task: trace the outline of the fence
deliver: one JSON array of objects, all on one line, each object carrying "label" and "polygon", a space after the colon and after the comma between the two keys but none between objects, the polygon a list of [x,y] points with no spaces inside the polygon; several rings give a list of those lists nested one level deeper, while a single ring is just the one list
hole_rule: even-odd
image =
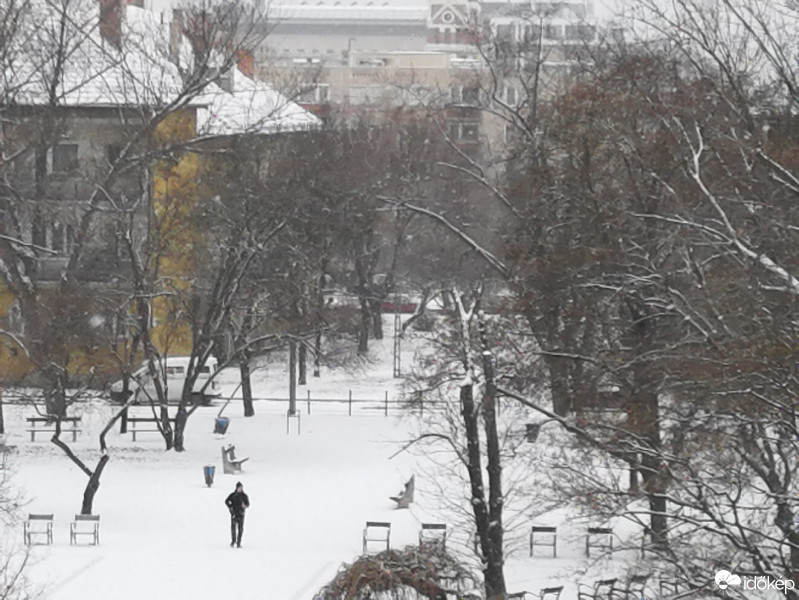
[{"label": "fence", "polygon": [[[297,397],[297,406],[305,404],[306,414],[311,415],[314,406],[337,406],[346,407],[348,415],[352,416],[353,410],[360,407],[364,410],[382,411],[386,416],[392,411],[414,411],[422,414],[427,410],[435,410],[443,401],[425,400],[423,395],[417,393],[408,398],[398,397],[389,397],[389,392],[385,390],[382,398],[368,397],[356,397],[351,389],[339,396],[325,396],[313,397],[309,389],[304,397]],[[44,399],[40,396],[17,394],[11,394],[3,395],[3,403],[10,405],[30,405],[44,406]],[[290,401],[288,397],[267,397],[253,396],[253,402],[264,403],[280,403],[287,405]],[[87,395],[69,403],[74,404],[82,404],[101,396],[91,396]],[[242,396],[232,396],[219,399],[223,401],[243,401]]]},{"label": "fence", "polygon": [[[383,398],[355,397],[352,390],[348,390],[346,396],[325,396],[313,397],[309,389],[305,398],[297,397],[297,404],[298,408],[304,403],[306,414],[311,415],[315,406],[337,406],[346,407],[348,415],[352,416],[354,408],[360,407],[364,410],[382,411],[387,416],[390,411],[408,411],[413,410],[422,413],[426,410],[434,409],[439,403],[432,401],[426,401],[416,396],[413,401],[401,397],[395,398],[389,398],[389,392],[385,390]],[[253,402],[273,402],[287,405],[291,400],[287,397],[261,397],[253,396]],[[231,396],[229,401],[243,401],[242,396]],[[228,397],[223,400],[228,401]]]}]

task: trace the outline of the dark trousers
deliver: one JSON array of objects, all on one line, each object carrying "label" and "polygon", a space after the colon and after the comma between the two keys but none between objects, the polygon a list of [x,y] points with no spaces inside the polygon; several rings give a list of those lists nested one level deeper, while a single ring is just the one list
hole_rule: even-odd
[{"label": "dark trousers", "polygon": [[231,514],[231,544],[235,543],[239,545],[241,544],[244,522],[244,514],[239,515]]}]

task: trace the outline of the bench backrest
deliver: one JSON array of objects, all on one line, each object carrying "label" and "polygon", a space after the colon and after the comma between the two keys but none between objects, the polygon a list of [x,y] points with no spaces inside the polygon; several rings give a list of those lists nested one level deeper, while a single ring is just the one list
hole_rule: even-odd
[{"label": "bench backrest", "polygon": [[589,534],[606,535],[612,535],[612,528],[598,527],[591,527],[587,529]]},{"label": "bench backrest", "polygon": [[29,514],[28,519],[29,521],[42,520],[52,521],[55,515],[51,514]]},{"label": "bench backrest", "polygon": [[617,580],[616,578],[612,578],[614,579],[599,580],[595,582],[594,587],[597,593],[605,590],[609,591],[616,586]]},{"label": "bench backrest", "polygon": [[99,522],[100,516],[98,515],[75,515],[75,521]]},{"label": "bench backrest", "polygon": [[367,521],[366,524],[366,528],[385,528],[390,529],[392,523],[388,522],[379,522]]},{"label": "bench backrest", "polygon": [[550,587],[541,589],[540,594],[540,600],[546,600],[546,596],[553,596],[557,599],[559,599],[561,593],[562,593],[564,586],[557,586],[555,587]]},{"label": "bench backrest", "polygon": [[556,533],[558,527],[542,526],[532,526],[532,533]]},{"label": "bench backrest", "polygon": [[424,530],[446,530],[447,526],[446,524],[432,523],[422,523],[421,527],[423,531]]}]

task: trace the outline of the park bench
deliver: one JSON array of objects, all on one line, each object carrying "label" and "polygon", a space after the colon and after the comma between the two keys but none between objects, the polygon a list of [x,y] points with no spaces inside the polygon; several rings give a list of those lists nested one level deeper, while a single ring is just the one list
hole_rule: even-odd
[{"label": "park bench", "polygon": [[34,536],[44,536],[46,541],[44,543],[49,545],[53,543],[53,514],[29,514],[27,520],[23,525],[25,545],[32,545]]},{"label": "park bench", "polygon": [[390,548],[390,538],[391,522],[383,522],[367,521],[363,533],[363,554],[367,553],[370,543],[376,543],[381,545],[385,544],[386,551]]},{"label": "park bench", "polygon": [[579,584],[578,589],[578,600],[585,598],[589,600],[613,600],[616,588],[617,578],[612,579],[598,580],[594,582],[593,586],[588,586],[585,584]]},{"label": "park bench", "polygon": [[[542,588],[537,596],[538,600],[559,600],[561,594],[564,586]],[[522,592],[511,593],[507,595],[508,600],[526,600],[536,598],[532,592],[524,591]]]},{"label": "park bench", "polygon": [[557,555],[557,528],[552,526],[532,526],[530,537],[530,556],[533,557],[535,547],[552,547],[552,556],[554,559]]},{"label": "park bench", "polygon": [[659,578],[659,591],[661,596],[672,596],[677,595],[680,590],[676,580],[667,578]]},{"label": "park bench", "polygon": [[414,502],[415,480],[415,476],[412,476],[404,485],[404,490],[395,496],[390,497],[391,500],[397,503],[397,509],[408,508],[410,503]]},{"label": "park bench", "polygon": [[[162,419],[157,417],[128,417],[126,420],[129,426],[128,432],[132,434],[132,441],[136,441],[137,434],[146,433],[161,432],[159,425],[162,421]],[[171,417],[167,420],[174,426],[176,418]]]},{"label": "park bench", "polygon": [[624,600],[638,600],[644,597],[645,593],[645,589],[650,576],[649,574],[638,574],[628,578],[624,587],[622,588],[616,588],[614,591],[614,595],[619,596]]},{"label": "park bench", "polygon": [[54,417],[40,416],[35,417],[29,417],[26,419],[30,426],[27,430],[31,435],[31,441],[35,441],[35,437],[37,433],[55,433],[56,429],[56,420],[61,421],[61,433],[72,433],[72,441],[75,442],[77,438],[77,434],[81,432],[79,425],[81,421],[81,417],[61,417],[59,420]]},{"label": "park bench", "polygon": [[590,556],[591,549],[596,549],[612,551],[613,549],[613,532],[611,528],[601,527],[589,527],[586,537],[586,556]]},{"label": "park bench", "polygon": [[440,523],[422,523],[419,535],[419,543],[420,547],[426,544],[432,545],[435,544],[439,544],[443,550],[446,548],[447,527],[446,524]]},{"label": "park bench", "polygon": [[242,464],[250,459],[247,457],[236,460],[235,451],[235,446],[231,444],[232,445],[222,447],[223,471],[226,474],[233,474],[242,472]]},{"label": "park bench", "polygon": [[554,587],[541,588],[539,595],[539,600],[559,600],[561,594],[565,586],[556,586]]},{"label": "park bench", "polygon": [[77,543],[78,536],[87,536],[91,538],[91,545],[99,545],[99,515],[75,515],[75,519],[70,525],[70,544],[73,545]]}]

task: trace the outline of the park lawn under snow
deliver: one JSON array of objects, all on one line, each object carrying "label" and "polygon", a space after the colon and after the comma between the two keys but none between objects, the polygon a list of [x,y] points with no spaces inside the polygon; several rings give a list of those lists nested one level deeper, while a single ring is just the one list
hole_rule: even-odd
[{"label": "park lawn under snow", "polygon": [[[457,530],[454,517],[440,512],[441,503],[431,494],[430,467],[417,464],[425,458],[410,451],[395,455],[417,424],[394,405],[386,417],[381,403],[355,404],[351,417],[346,403],[312,403],[310,416],[305,402],[300,402],[302,434],[297,435],[295,419],[286,434],[286,403],[258,401],[255,418],[243,419],[240,404],[231,404],[224,413],[233,418],[226,436],[211,433],[218,406],[200,408],[188,421],[185,453],[165,452],[158,433],[143,434],[136,443],[116,430],[107,438],[112,456],[95,499],[94,512],[102,517],[100,546],[69,546],[69,523],[79,509],[87,477],[48,440],[31,442],[24,421],[31,407],[6,406],[6,444],[16,447],[11,457],[14,484],[28,501],[22,513],[55,513],[54,545],[33,547],[29,578],[48,600],[140,600],[147,598],[309,600],[345,561],[350,562],[360,554],[365,520],[391,521],[391,547],[416,543],[421,521],[447,522]],[[559,559],[529,558],[524,548],[509,558],[507,568],[508,590],[533,592],[550,585],[566,585],[562,600],[576,599],[576,582],[610,577],[623,570],[623,560],[595,563],[584,576],[575,573],[586,569],[582,556],[584,523],[567,512],[554,513],[536,523],[559,525]],[[299,396],[346,398],[351,388],[355,399],[396,397],[398,383],[391,378],[390,339],[374,347],[375,362],[358,371],[328,371],[299,390]],[[91,468],[99,457],[97,436],[113,407],[96,400],[83,408],[83,434],[73,446]],[[241,480],[252,502],[247,515],[242,550],[229,548],[229,519],[223,500]],[[259,397],[285,396],[285,365],[274,362],[256,374],[254,392]],[[414,472],[417,478],[417,499],[411,510],[396,510],[390,498]],[[235,443],[238,457],[249,456],[241,475],[222,475],[221,446]],[[208,489],[203,480],[203,465],[216,465],[216,482]],[[228,395],[234,391],[235,372],[230,372],[223,387]],[[468,536],[454,532],[453,542],[468,545]],[[21,546],[21,523],[13,535]]]}]

